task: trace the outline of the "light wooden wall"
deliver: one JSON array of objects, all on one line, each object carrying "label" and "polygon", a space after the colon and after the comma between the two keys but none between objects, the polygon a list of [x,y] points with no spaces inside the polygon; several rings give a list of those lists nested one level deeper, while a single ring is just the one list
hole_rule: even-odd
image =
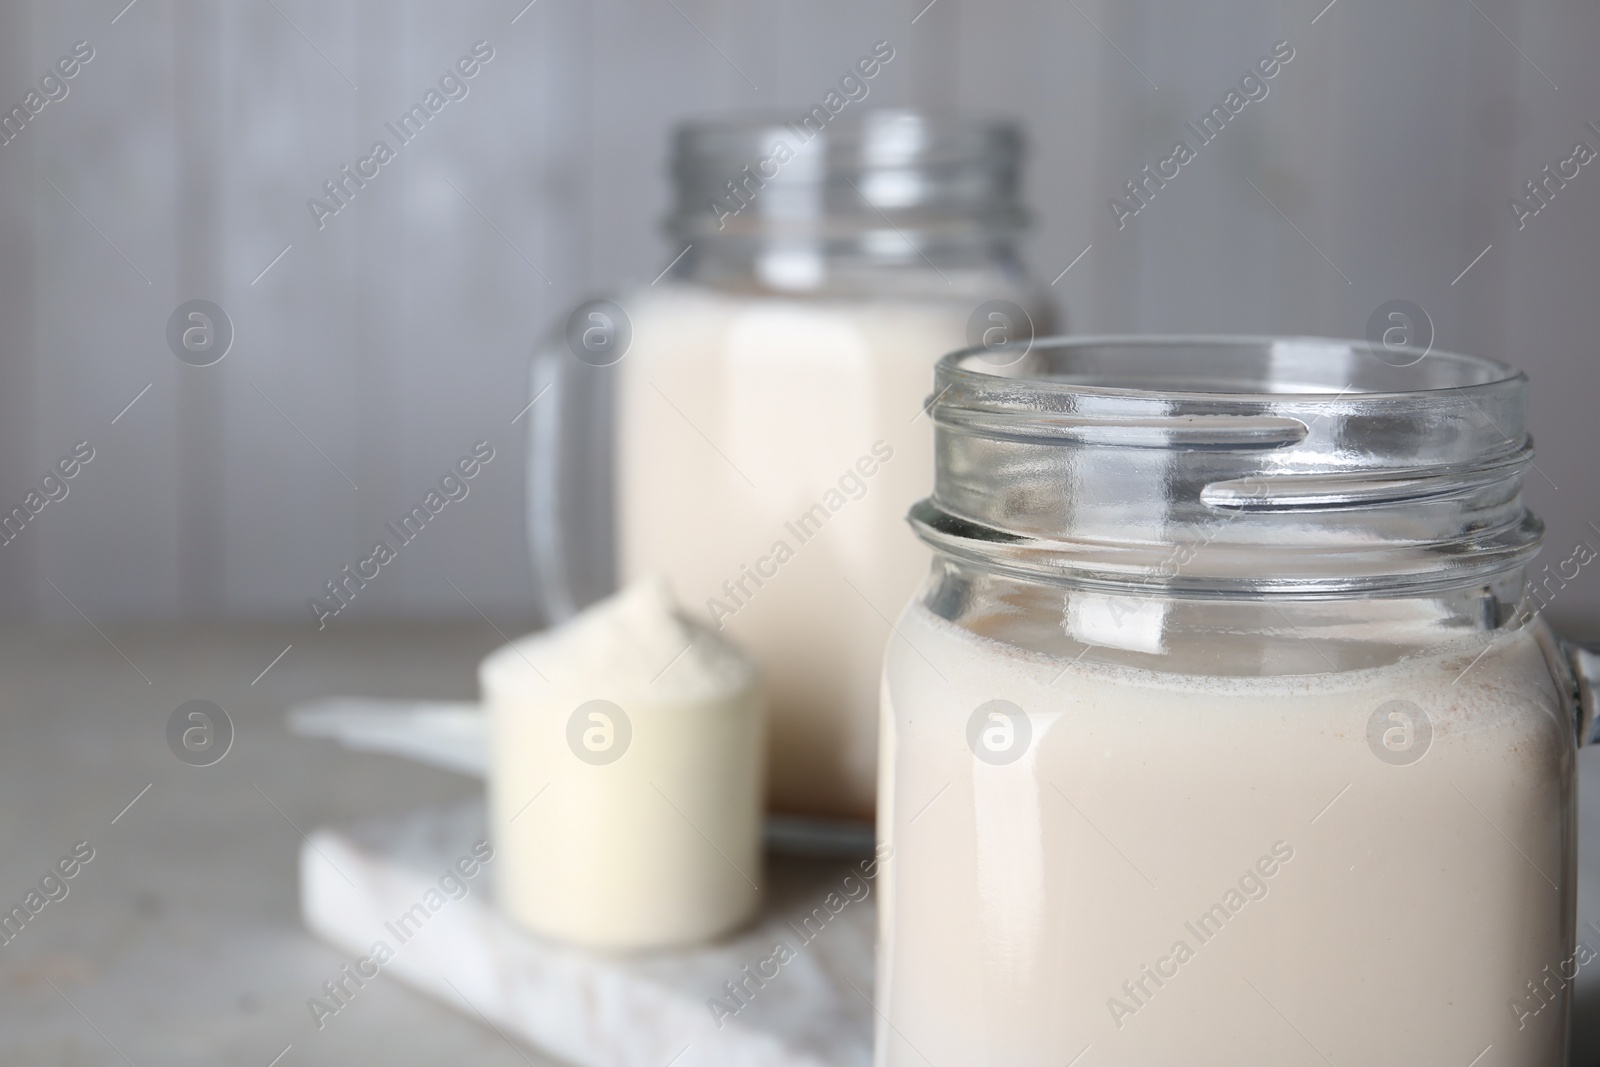
[{"label": "light wooden wall", "polygon": [[[533,594],[522,534],[523,403],[529,345],[578,298],[616,284],[651,279],[674,253],[660,237],[667,129],[678,119],[739,108],[804,109],[879,38],[898,54],[873,87],[873,103],[950,106],[1025,119],[1034,145],[1026,182],[1038,223],[1029,256],[1045,281],[1094,246],[1051,290],[1076,330],[1363,333],[1370,312],[1388,299],[1410,298],[1431,313],[1441,346],[1505,356],[1531,372],[1540,460],[1529,497],[1550,522],[1550,558],[1565,558],[1580,537],[1600,546],[1594,474],[1600,167],[1586,169],[1519,233],[1505,200],[1600,124],[1600,9],[1582,0],[1287,3],[989,0],[788,0],[557,0],[443,3],[155,0],[13,1],[0,8],[0,104],[9,109],[74,41],[89,40],[96,57],[0,156],[0,507],[9,508],[79,439],[97,451],[69,492],[0,552],[0,602],[13,618],[89,618],[304,616],[306,598],[360,554],[479,437],[499,450],[486,472],[351,608],[353,616],[472,614],[461,593],[496,619],[526,619]],[[1282,38],[1297,51],[1270,89],[1121,232],[1105,201]],[[480,38],[496,53],[470,87],[319,233],[305,203]],[[222,304],[237,328],[231,354],[209,369],[184,366],[165,347],[165,320],[178,303],[199,297]],[[1600,628],[1600,577],[1586,572],[1552,614]]]}]

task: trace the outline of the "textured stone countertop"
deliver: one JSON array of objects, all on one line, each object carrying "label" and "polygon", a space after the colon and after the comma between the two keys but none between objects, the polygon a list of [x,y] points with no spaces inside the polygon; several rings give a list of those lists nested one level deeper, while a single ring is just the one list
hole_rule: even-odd
[{"label": "textured stone countertop", "polygon": [[[10,910],[79,840],[91,843],[95,855],[68,883],[67,897],[47,904],[0,952],[0,1062],[10,1067],[204,1064],[208,1067],[260,1067],[381,1063],[402,1067],[464,1061],[488,1067],[553,1063],[397,981],[376,981],[319,1033],[305,1003],[349,958],[304,930],[297,897],[302,831],[470,799],[481,786],[463,777],[288,734],[282,713],[292,703],[338,694],[467,700],[475,690],[473,666],[502,639],[490,626],[443,628],[195,628],[149,627],[0,632],[0,911]],[[236,729],[232,749],[213,767],[186,766],[167,748],[166,723],[179,704],[206,699],[225,708]],[[1584,847],[1579,919],[1600,922],[1600,753],[1581,754]],[[1575,1065],[1600,1064],[1600,967],[1581,972]],[[289,652],[252,683],[291,641]]]}]

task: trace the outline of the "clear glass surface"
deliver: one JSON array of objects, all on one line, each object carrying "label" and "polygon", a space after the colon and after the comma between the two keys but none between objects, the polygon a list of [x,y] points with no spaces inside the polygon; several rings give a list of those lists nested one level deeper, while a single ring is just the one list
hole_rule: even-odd
[{"label": "clear glass surface", "polygon": [[[1050,318],[1017,259],[1019,136],[1008,124],[867,111],[860,120],[840,120],[758,181],[745,170],[795,131],[763,121],[687,126],[676,140],[676,204],[667,228],[684,253],[664,277],[608,298],[628,321],[631,338],[621,359],[607,366],[584,366],[564,339],[537,359],[534,388],[555,390],[534,406],[530,530],[552,617],[559,618],[599,591],[609,567],[581,561],[606,552],[621,581],[663,574],[687,609],[727,632],[761,662],[769,711],[771,803],[784,812],[871,819],[876,799],[878,681],[890,620],[922,580],[929,554],[905,531],[904,514],[933,478],[932,430],[921,411],[938,355],[969,343],[973,320],[1003,304],[1009,329],[1030,339]],[[582,542],[561,544],[559,527],[585,530]]]},{"label": "clear glass surface", "polygon": [[974,352],[943,360],[931,413],[938,430],[934,493],[913,511],[913,526],[937,551],[927,582],[898,620],[884,668],[878,833],[893,853],[880,901],[878,1067],[945,1062],[979,1065],[1154,1064],[1474,1062],[1556,1067],[1564,1062],[1574,951],[1576,684],[1567,653],[1522,594],[1522,568],[1538,546],[1539,526],[1520,504],[1520,475],[1532,458],[1521,415],[1524,379],[1496,363],[1435,352],[1404,368],[1362,345],[1311,339],[1091,339],[1044,342],[1008,366]]}]

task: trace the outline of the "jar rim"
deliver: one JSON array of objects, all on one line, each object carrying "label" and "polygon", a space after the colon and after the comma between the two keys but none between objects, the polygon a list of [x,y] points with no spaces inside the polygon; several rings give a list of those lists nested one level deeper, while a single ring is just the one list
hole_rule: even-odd
[{"label": "jar rim", "polygon": [[872,107],[842,114],[814,132],[799,126],[794,115],[772,110],[736,112],[726,116],[685,120],[674,127],[672,143],[676,167],[707,161],[742,163],[771,152],[774,139],[809,135],[825,153],[828,165],[837,168],[887,168],[975,162],[1000,154],[1012,163],[1024,150],[1024,137],[1016,121],[1005,118],[961,115],[953,112],[904,108]]},{"label": "jar rim", "polygon": [[[1314,403],[1349,399],[1364,402],[1404,401],[1431,396],[1466,395],[1510,387],[1522,389],[1528,383],[1526,373],[1498,360],[1451,351],[1318,336],[1136,334],[1132,335],[1058,335],[1034,339],[1019,352],[977,345],[952,352],[939,359],[938,378],[945,389],[958,382],[979,387],[991,382],[1013,381],[1045,394],[1086,395],[1158,401],[1182,400],[1204,404]],[[1377,375],[1403,379],[1407,372],[1431,360],[1430,372],[1442,364],[1459,374],[1460,381],[1400,388],[1356,388],[1354,381],[1341,387],[1331,381],[1316,388],[1206,389],[1075,380],[1066,377],[1029,375],[1016,372],[1040,364],[1048,354],[1083,351],[1091,349],[1121,350],[1142,349],[1191,352],[1206,350],[1251,350],[1268,353],[1296,350],[1303,355],[1341,355],[1360,358],[1369,372],[1385,366]]]}]

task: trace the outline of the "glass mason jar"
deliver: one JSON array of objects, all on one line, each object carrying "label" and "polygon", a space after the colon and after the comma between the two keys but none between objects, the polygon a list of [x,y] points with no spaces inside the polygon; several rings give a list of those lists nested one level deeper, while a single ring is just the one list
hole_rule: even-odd
[{"label": "glass mason jar", "polygon": [[967,351],[940,361],[932,406],[938,465],[932,496],[913,507],[911,525],[936,554],[927,581],[901,616],[885,664],[878,834],[892,852],[881,896],[877,1065],[1062,1066],[1091,1046],[1095,1065],[1327,1062],[1371,1066],[1474,1062],[1539,1067],[1563,1065],[1575,955],[1574,748],[1594,731],[1594,656],[1557,640],[1536,612],[1557,590],[1523,585],[1543,532],[1519,495],[1532,455],[1524,423],[1525,376],[1488,360],[1316,339],[1086,339],[1043,341],[1010,366]]},{"label": "glass mason jar", "polygon": [[687,608],[732,636],[761,663],[770,717],[769,800],[783,811],[871,818],[875,800],[878,679],[890,619],[920,583],[929,557],[904,527],[903,515],[933,477],[932,430],[920,411],[935,358],[955,347],[980,343],[1002,353],[1026,344],[1047,318],[1018,261],[1020,135],[1010,124],[933,118],[907,112],[845,112],[825,126],[762,121],[690,124],[675,139],[676,206],[667,228],[681,254],[659,280],[578,307],[561,339],[535,358],[534,396],[556,390],[532,406],[529,527],[536,570],[551,619],[560,619],[611,584],[610,555],[623,581],[660,573]]}]

